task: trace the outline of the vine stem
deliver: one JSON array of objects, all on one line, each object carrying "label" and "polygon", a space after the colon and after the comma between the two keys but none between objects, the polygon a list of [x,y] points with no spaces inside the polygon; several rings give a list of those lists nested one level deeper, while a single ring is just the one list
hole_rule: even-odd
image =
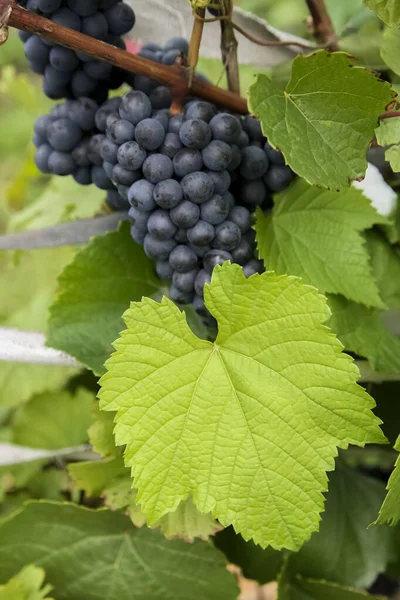
[{"label": "vine stem", "polygon": [[227,77],[228,87],[230,91],[240,95],[240,80],[238,56],[238,44],[232,22],[233,0],[220,0],[220,5],[225,13],[229,18],[220,22],[221,32],[221,47],[222,61],[225,67]]},{"label": "vine stem", "polygon": [[15,4],[15,0],[0,0],[0,30],[5,30],[8,25],[21,30],[35,34],[73,50],[82,52],[97,59],[106,61],[125,70],[149,77],[165,85],[170,89],[173,96],[185,95],[189,90],[191,94],[240,114],[248,114],[247,101],[236,94],[213,85],[195,76],[190,87],[188,83],[187,70],[181,66],[168,66],[153,62],[140,56],[131,54],[123,50],[58,24],[24,9]]},{"label": "vine stem", "polygon": [[306,0],[307,5],[313,21],[313,33],[317,40],[326,46],[331,52],[335,52],[339,50],[335,30],[324,0]]},{"label": "vine stem", "polygon": [[380,120],[383,120],[395,117],[400,117],[400,110],[396,110],[392,111],[388,111],[384,113],[382,113],[379,117]]}]

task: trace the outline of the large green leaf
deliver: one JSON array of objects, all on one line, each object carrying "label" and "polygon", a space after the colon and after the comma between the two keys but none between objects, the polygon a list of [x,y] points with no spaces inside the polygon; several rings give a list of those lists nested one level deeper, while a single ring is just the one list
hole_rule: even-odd
[{"label": "large green leaf", "polygon": [[309,56],[297,56],[293,62],[292,77],[285,90],[276,87],[266,75],[259,75],[256,82],[250,89],[249,103],[250,111],[260,119],[265,134],[272,145],[281,150],[287,162],[293,170],[312,184],[334,189],[349,185],[351,181],[364,176],[367,166],[366,153],[377,125],[379,115],[392,100],[390,85],[377,79],[373,74],[362,68],[352,66],[350,57],[343,53],[330,54],[326,51],[319,51]]},{"label": "large green leaf", "polygon": [[129,305],[130,301],[139,300],[143,296],[151,296],[156,292],[160,284],[154,273],[153,263],[146,256],[142,247],[134,243],[129,232],[129,224],[125,223],[121,230],[94,238],[75,258],[73,262],[66,267],[59,280],[60,291],[59,297],[52,306],[49,324],[48,344],[72,355],[92,369],[98,374],[104,372],[104,363],[112,350],[111,344],[123,326],[121,315]]},{"label": "large green leaf", "polygon": [[382,311],[375,309],[371,309],[346,299],[342,296],[336,296],[330,295],[328,301],[333,314],[328,324],[339,338],[347,350],[357,354],[368,359],[375,370],[380,372],[395,373],[400,373],[400,339],[391,333],[385,326],[382,320]]},{"label": "large green leaf", "polygon": [[[378,518],[376,522],[381,524],[388,522],[394,525],[400,521],[400,455],[396,461],[394,469],[390,477],[387,488],[388,492],[380,509]],[[400,452],[400,434],[394,447],[396,451]]]},{"label": "large green leaf", "polygon": [[211,512],[225,526],[231,524],[245,537],[263,545],[297,549],[317,527],[327,480],[325,471],[333,469],[337,446],[385,441],[371,410],[374,401],[356,383],[358,372],[350,357],[341,353],[342,346],[322,323],[330,316],[325,300],[314,288],[303,285],[299,279],[267,273],[246,279],[240,266],[227,264],[214,270],[212,284],[204,290],[207,307],[218,322],[219,332],[215,344],[199,339],[191,332],[181,311],[165,297],[160,304],[148,298],[134,305],[123,315],[127,328],[115,343],[116,352],[107,363],[108,373],[101,379],[100,408],[117,412],[115,431],[117,445],[126,445],[125,462],[131,467],[139,502],[150,524],[173,510],[191,494],[200,512]]},{"label": "large green leaf", "polygon": [[400,4],[399,0],[364,0],[365,5],[370,9],[375,11],[380,19],[385,22],[388,26],[397,28],[400,27]]},{"label": "large green leaf", "polygon": [[[400,172],[400,117],[394,117],[392,118],[381,120],[380,126],[376,130],[376,137],[380,146],[389,146],[385,153],[385,158],[390,164],[394,172]],[[399,33],[399,41],[400,39],[400,31]]]},{"label": "large green leaf", "polygon": [[377,285],[372,275],[364,240],[360,232],[376,223],[387,223],[386,218],[379,215],[368,200],[359,190],[351,189],[338,192],[326,191],[310,186],[300,178],[292,187],[275,197],[275,206],[271,216],[259,211],[256,225],[258,249],[267,269],[274,270],[279,274],[286,273],[302,277],[305,282],[314,285],[322,292],[340,293],[353,301],[376,307],[384,306],[380,297]]},{"label": "large green leaf", "polygon": [[48,582],[54,587],[54,594],[58,600],[150,600],[164,600],[168,598],[202,600],[231,600],[237,596],[238,592],[234,579],[225,568],[223,556],[206,542],[195,541],[192,545],[179,540],[167,540],[158,533],[145,528],[136,529],[127,517],[120,514],[102,510],[94,511],[72,505],[40,502],[28,504],[23,510],[16,513],[1,526],[0,533],[0,581],[5,581],[26,564],[33,562],[40,567],[45,565]]},{"label": "large green leaf", "polygon": [[0,585],[0,600],[52,600],[47,594],[51,591],[52,587],[47,585],[43,587],[45,576],[44,570],[32,565],[28,565],[21,570],[15,577],[11,578],[9,582],[4,585]]},{"label": "large green leaf", "polygon": [[369,594],[363,590],[359,590],[352,588],[344,587],[330,582],[311,579],[304,579],[300,577],[285,578],[285,580],[281,576],[278,589],[278,600],[385,600],[385,598]]},{"label": "large green leaf", "polygon": [[94,397],[93,393],[81,388],[75,394],[65,391],[48,392],[34,397],[26,404],[18,409],[15,415],[13,423],[13,441],[17,444],[34,448],[51,449],[56,449],[72,447],[87,442],[88,438],[87,430],[91,422],[91,413]]},{"label": "large green leaf", "polygon": [[290,556],[289,565],[292,572],[317,579],[323,579],[345,585],[367,588],[374,582],[379,573],[384,572],[391,556],[391,531],[389,527],[369,528],[370,523],[375,519],[384,495],[384,483],[339,464],[336,470],[329,477],[329,491],[327,495],[326,509],[322,519],[319,531],[314,533],[311,538],[297,553]]}]

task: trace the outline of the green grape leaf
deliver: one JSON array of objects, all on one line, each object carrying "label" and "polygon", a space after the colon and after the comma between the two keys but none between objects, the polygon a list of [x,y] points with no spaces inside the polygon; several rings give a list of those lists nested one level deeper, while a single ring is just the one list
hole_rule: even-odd
[{"label": "green grape leaf", "polygon": [[77,390],[75,394],[65,391],[49,392],[33,397],[31,401],[18,409],[13,419],[13,442],[19,445],[52,450],[76,446],[87,442],[88,437],[87,430],[91,421],[91,414],[94,397],[93,393],[82,388]]},{"label": "green grape leaf", "polygon": [[376,13],[381,20],[389,26],[391,27],[400,28],[400,4],[399,0],[364,0],[365,5],[370,9],[376,12]]},{"label": "green grape leaf", "polygon": [[[394,469],[390,477],[387,488],[388,491],[386,496],[380,509],[378,518],[377,518],[376,523],[382,524],[383,523],[389,523],[392,525],[396,525],[400,520],[400,455],[396,461]],[[394,447],[397,452],[400,452],[400,434]]]},{"label": "green grape leaf", "polygon": [[379,573],[384,572],[391,557],[392,549],[391,531],[389,527],[369,528],[370,523],[374,520],[384,497],[384,484],[339,463],[335,472],[330,474],[326,505],[319,531],[314,533],[299,552],[290,556],[289,565],[291,571],[305,577],[312,577],[316,579],[325,579],[339,584],[367,588],[373,583]]},{"label": "green grape leaf", "polygon": [[291,79],[285,90],[280,89],[265,75],[259,75],[249,92],[249,106],[251,113],[260,119],[264,134],[273,146],[280,149],[291,168],[310,183],[332,189],[349,185],[351,181],[364,176],[367,165],[366,154],[380,115],[393,98],[390,85],[377,79],[374,74],[362,68],[353,66],[350,57],[343,53],[330,54],[325,49],[308,56],[299,56],[294,59]]},{"label": "green grape leaf", "polygon": [[332,314],[329,325],[336,334],[346,349],[368,359],[375,370],[379,372],[400,373],[400,339],[391,333],[385,326],[382,320],[382,311],[371,309],[346,299],[342,296],[329,295],[328,299]]},{"label": "green grape leaf", "polygon": [[278,592],[278,596],[277,600],[388,600],[379,596],[369,594],[363,590],[345,587],[330,582],[311,579],[304,579],[299,576],[290,578],[281,576],[279,581]]},{"label": "green grape leaf", "polygon": [[380,49],[381,57],[388,67],[398,75],[400,75],[400,32],[397,30],[389,27],[384,30],[382,44]]},{"label": "green grape leaf", "polygon": [[135,244],[130,236],[128,223],[124,223],[119,231],[94,238],[75,258],[66,268],[59,278],[60,293],[50,312],[48,345],[71,354],[98,374],[104,373],[104,363],[112,350],[112,343],[124,325],[121,316],[132,300],[139,300],[143,296],[153,295],[159,288],[160,283],[154,273],[154,268],[151,260],[147,258],[142,247]]},{"label": "green grape leaf", "polygon": [[363,66],[369,69],[377,71],[382,71],[386,70],[385,64],[380,52],[383,40],[383,34],[381,24],[377,19],[368,19],[358,28],[350,27],[349,32],[338,41],[341,50],[355,57],[357,66]]},{"label": "green grape leaf", "polygon": [[0,585],[0,600],[53,600],[47,595],[51,590],[52,588],[49,584],[43,587],[45,576],[44,570],[33,565],[29,565],[25,567],[6,584],[4,585]]},{"label": "green grape leaf", "polygon": [[114,478],[125,474],[126,470],[121,456],[120,458],[110,458],[99,461],[89,461],[72,463],[68,465],[68,471],[75,484],[77,489],[84,490],[88,496],[94,496],[99,495]]},{"label": "green grape leaf", "polygon": [[120,455],[120,451],[116,446],[113,432],[114,426],[114,414],[105,412],[99,410],[98,402],[96,402],[93,407],[92,416],[92,423],[88,430],[89,440],[93,447],[93,449],[104,457],[116,457]]},{"label": "green grape leaf", "polygon": [[246,279],[240,266],[227,264],[214,270],[212,282],[205,290],[206,305],[218,322],[219,332],[215,343],[200,340],[189,329],[183,313],[167,297],[159,304],[149,298],[133,304],[123,315],[127,328],[114,344],[116,351],[107,363],[108,373],[101,378],[100,409],[117,411],[115,433],[117,445],[126,445],[125,464],[131,468],[141,507],[151,525],[191,495],[200,513],[210,512],[225,526],[232,524],[244,537],[264,546],[298,548],[318,526],[327,479],[325,471],[333,469],[337,447],[385,440],[371,411],[374,402],[357,383],[358,371],[349,356],[341,353],[342,346],[322,323],[330,317],[325,298],[296,278],[267,273]]},{"label": "green grape leaf", "polygon": [[39,567],[45,564],[47,579],[52,586],[57,600],[132,600],[132,596],[138,600],[157,600],[168,598],[185,600],[189,597],[194,600],[231,600],[237,597],[238,591],[234,578],[226,569],[223,555],[206,542],[198,541],[188,544],[181,540],[167,540],[160,534],[147,528],[136,529],[127,517],[119,513],[103,510],[95,511],[73,505],[44,502],[28,504],[1,525],[0,532],[0,581],[6,580],[27,563],[34,563]]},{"label": "green grape leaf", "polygon": [[105,199],[105,192],[92,185],[84,188],[76,183],[72,177],[53,177],[40,196],[14,215],[10,221],[10,231],[33,230],[55,225],[63,222],[92,217],[99,211]]},{"label": "green grape leaf", "polygon": [[395,309],[400,308],[400,252],[399,248],[388,243],[383,236],[374,231],[369,231],[366,235],[367,248],[369,252],[373,274],[378,286],[380,295],[386,306],[390,309]]},{"label": "green grape leaf", "polygon": [[375,223],[387,223],[387,219],[376,212],[369,201],[359,190],[351,189],[338,192],[326,191],[308,185],[305,181],[299,179],[288,190],[275,197],[275,205],[272,216],[258,212],[256,226],[258,250],[268,270],[274,270],[279,274],[286,273],[299,276],[307,283],[314,285],[322,292],[339,293],[354,301],[375,307],[384,307],[378,288],[372,274],[364,239],[360,234],[363,229],[371,227]]},{"label": "green grape leaf", "polygon": [[[49,306],[53,300],[57,285],[57,276],[73,256],[73,250],[64,248],[17,252],[0,252],[0,289],[8,291],[0,295],[0,326],[43,332],[46,330]],[[69,367],[47,366],[7,362],[0,362],[0,406],[16,406],[29,400],[33,395],[60,388],[70,377],[78,373],[79,369]]]},{"label": "green grape leaf", "polygon": [[[379,126],[376,130],[376,135],[377,141],[380,146],[389,146],[385,153],[385,158],[390,164],[394,172],[400,172],[400,117],[395,117],[382,120]],[[399,34],[399,41],[400,39],[400,32]]]}]

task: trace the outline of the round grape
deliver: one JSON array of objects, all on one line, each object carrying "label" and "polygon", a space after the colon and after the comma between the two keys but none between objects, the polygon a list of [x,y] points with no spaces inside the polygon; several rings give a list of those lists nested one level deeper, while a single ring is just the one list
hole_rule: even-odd
[{"label": "round grape", "polygon": [[267,141],[264,146],[264,150],[266,153],[269,160],[272,164],[281,165],[285,165],[285,160],[283,154],[279,151],[274,149]]},{"label": "round grape", "polygon": [[185,115],[186,119],[200,119],[208,124],[216,114],[217,110],[215,106],[207,102],[203,101],[194,101],[188,105]]},{"label": "round grape", "polygon": [[135,138],[138,144],[140,144],[144,149],[150,151],[155,150],[163,143],[165,136],[165,130],[159,121],[153,118],[147,118],[138,123],[135,130]]},{"label": "round grape", "polygon": [[234,262],[240,265],[244,265],[253,258],[254,252],[254,246],[249,241],[244,238],[243,237],[240,243],[232,252],[233,263]]},{"label": "round grape", "polygon": [[170,211],[170,215],[171,219],[175,225],[180,228],[187,229],[194,226],[199,219],[200,215],[200,211],[199,206],[189,201],[183,201]]},{"label": "round grape", "polygon": [[148,233],[144,239],[144,249],[147,256],[152,259],[159,260],[167,260],[170,255],[174,250],[176,246],[176,242],[172,239],[164,240],[160,240],[153,236],[152,234]]},{"label": "round grape", "polygon": [[176,114],[178,115],[174,115],[169,119],[168,132],[169,133],[174,133],[178,135],[181,127],[184,121],[184,116],[181,114]]},{"label": "round grape", "polygon": [[159,260],[156,264],[156,272],[159,278],[163,280],[171,280],[174,272],[168,260]]},{"label": "round grape", "polygon": [[207,252],[204,256],[203,261],[204,267],[207,272],[211,274],[215,266],[224,264],[227,261],[233,262],[232,256],[229,252],[222,250],[212,249]]},{"label": "round grape", "polygon": [[177,177],[183,178],[190,173],[197,171],[201,171],[203,166],[203,162],[201,153],[197,150],[186,148],[184,148],[175,155],[173,159],[173,163],[174,171]]},{"label": "round grape", "polygon": [[253,259],[244,265],[243,270],[245,277],[248,278],[257,273],[261,274],[264,270],[264,266],[262,261]]},{"label": "round grape", "polygon": [[182,292],[176,288],[173,284],[170,288],[169,295],[171,300],[178,304],[183,304],[181,305],[189,304],[192,302],[193,294],[187,293]]},{"label": "round grape", "polygon": [[249,115],[247,115],[242,121],[242,127],[252,141],[263,142],[264,138],[262,131],[260,122],[255,118]]},{"label": "round grape", "polygon": [[170,264],[174,271],[178,271],[180,273],[184,273],[190,271],[196,267],[197,263],[197,257],[195,253],[192,249],[185,245],[178,245],[172,250],[170,254],[169,259]]},{"label": "round grape", "polygon": [[264,177],[264,181],[268,189],[272,192],[278,193],[285,190],[290,184],[293,180],[294,176],[293,172],[288,165],[279,165],[273,164],[268,171]]},{"label": "round grape", "polygon": [[169,239],[173,237],[177,229],[176,225],[172,221],[167,210],[162,209],[158,209],[153,212],[149,218],[147,226],[149,232],[156,238],[161,240],[165,240]]},{"label": "round grape", "polygon": [[264,182],[261,178],[253,181],[242,181],[241,186],[241,190],[240,197],[243,202],[249,205],[254,209],[255,206],[262,206],[267,199],[268,195],[266,187]]},{"label": "round grape", "polygon": [[143,164],[143,173],[146,179],[152,183],[156,184],[164,180],[169,179],[172,177],[174,170],[172,161],[166,156],[162,154],[152,154],[146,158]]},{"label": "round grape", "polygon": [[107,20],[109,32],[113,35],[120,36],[129,32],[135,26],[135,13],[128,5],[122,2],[119,2],[104,12],[105,19]]},{"label": "round grape", "polygon": [[104,161],[110,162],[114,164],[118,163],[117,153],[118,155],[119,146],[107,138],[104,138],[101,144],[100,150],[100,154]]},{"label": "round grape", "polygon": [[42,144],[36,151],[34,160],[37,167],[41,172],[46,173],[50,173],[51,171],[49,167],[49,158],[53,150],[50,145],[46,144]]},{"label": "round grape", "polygon": [[189,242],[195,246],[200,246],[200,247],[208,245],[212,242],[215,236],[215,231],[213,226],[209,223],[200,219],[193,228],[188,229],[187,235]]},{"label": "round grape", "polygon": [[242,130],[240,122],[238,118],[228,113],[220,113],[211,118],[210,125],[214,141],[215,140],[219,140],[231,144],[235,144],[239,140]]},{"label": "round grape", "polygon": [[229,213],[228,220],[236,224],[239,228],[242,234],[247,232],[251,226],[251,215],[248,209],[242,206],[234,206]]},{"label": "round grape", "polygon": [[244,179],[253,181],[262,177],[265,175],[268,169],[269,165],[268,159],[266,154],[262,149],[255,146],[249,146],[241,150],[242,157],[242,161],[240,170],[240,174]]},{"label": "round grape", "polygon": [[223,141],[213,140],[202,151],[202,158],[205,166],[209,169],[215,171],[222,171],[227,170],[232,160],[233,154],[231,147]]},{"label": "round grape", "polygon": [[195,291],[198,296],[204,296],[204,286],[211,283],[211,274],[206,271],[205,269],[201,269],[198,273],[196,277],[194,285]]},{"label": "round grape", "polygon": [[51,173],[56,175],[63,176],[69,175],[73,174],[76,168],[76,165],[70,153],[65,152],[53,151],[50,155],[48,161],[48,167]]},{"label": "round grape", "polygon": [[114,142],[119,145],[121,145],[129,141],[133,141],[134,139],[135,128],[133,124],[128,121],[124,119],[118,119],[111,123],[109,127],[107,127],[107,136]]},{"label": "round grape", "polygon": [[190,271],[183,273],[173,272],[172,281],[173,285],[180,291],[186,293],[193,293],[194,289],[194,283],[197,276],[199,269],[195,268]]},{"label": "round grape", "polygon": [[151,116],[152,108],[150,101],[146,94],[140,91],[133,91],[128,93],[122,98],[119,110],[121,118],[129,121],[135,126],[142,120]]},{"label": "round grape", "polygon": [[[141,170],[131,171],[133,170],[124,169],[120,164],[116,164],[112,171],[112,175],[111,179],[118,185],[128,186],[129,187],[142,178],[142,174]],[[104,169],[104,163],[103,166]]]},{"label": "round grape", "polygon": [[118,150],[117,155],[119,164],[123,167],[130,170],[134,171],[140,169],[144,163],[146,159],[147,154],[145,150],[135,141],[128,141],[121,145]]},{"label": "round grape", "polygon": [[183,197],[183,193],[180,183],[173,179],[167,179],[157,184],[154,189],[154,199],[158,206],[164,209],[171,209],[179,204]]},{"label": "round grape", "polygon": [[184,177],[181,182],[184,198],[198,204],[205,202],[210,199],[214,191],[214,185],[212,179],[205,173],[201,171],[197,171],[189,174]]},{"label": "round grape", "polygon": [[153,210],[157,207],[153,197],[154,185],[144,179],[141,179],[134,183],[130,188],[128,195],[128,199],[130,204],[134,207],[141,211],[148,212]]},{"label": "round grape", "polygon": [[231,177],[228,171],[214,171],[208,170],[204,172],[206,172],[212,180],[214,184],[214,193],[223,195],[228,191],[231,184]]},{"label": "round grape", "polygon": [[206,122],[199,119],[192,119],[184,122],[180,129],[179,136],[182,143],[188,148],[193,149],[201,150],[207,146],[211,140],[211,130],[209,126]]},{"label": "round grape", "polygon": [[230,204],[227,196],[223,196],[215,194],[210,200],[202,205],[200,209],[201,219],[213,225],[218,225],[224,222],[228,215],[230,210]]},{"label": "round grape", "polygon": [[164,154],[172,160],[176,155],[183,147],[183,145],[178,135],[173,133],[167,133],[161,146],[160,147],[160,153]]},{"label": "round grape", "polygon": [[47,129],[47,133],[49,144],[56,150],[63,152],[71,151],[81,140],[82,134],[80,127],[75,123],[69,119],[65,118],[61,118],[50,123]]},{"label": "round grape", "polygon": [[91,169],[88,167],[80,167],[74,172],[73,177],[75,181],[79,184],[84,186],[89,185],[93,182],[92,179]]},{"label": "round grape", "polygon": [[241,233],[239,227],[234,223],[229,221],[225,221],[216,228],[216,232],[213,244],[214,248],[223,250],[230,251],[234,250],[239,244],[241,240]]}]

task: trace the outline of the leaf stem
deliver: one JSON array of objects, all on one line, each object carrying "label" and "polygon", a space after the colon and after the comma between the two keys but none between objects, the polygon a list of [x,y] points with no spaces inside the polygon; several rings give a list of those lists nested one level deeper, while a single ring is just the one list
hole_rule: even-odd
[{"label": "leaf stem", "polygon": [[99,60],[103,60],[128,71],[144,75],[165,85],[170,89],[173,96],[187,91],[196,96],[240,114],[248,114],[247,101],[238,95],[226,90],[217,87],[195,76],[189,89],[187,71],[183,66],[168,66],[153,62],[140,56],[131,54],[111,45],[58,24],[15,5],[15,0],[1,0],[0,9],[6,1],[8,7],[12,8],[11,12],[0,25],[11,26],[24,31],[33,33],[58,44],[74,50],[82,52]]},{"label": "leaf stem", "polygon": [[335,52],[339,50],[335,31],[324,0],[306,0],[307,5],[313,21],[313,33],[316,39],[330,50],[331,52]]},{"label": "leaf stem", "polygon": [[400,117],[400,110],[396,110],[394,111],[388,111],[384,113],[382,113],[379,117],[380,120],[383,120],[388,119],[394,117]]}]

